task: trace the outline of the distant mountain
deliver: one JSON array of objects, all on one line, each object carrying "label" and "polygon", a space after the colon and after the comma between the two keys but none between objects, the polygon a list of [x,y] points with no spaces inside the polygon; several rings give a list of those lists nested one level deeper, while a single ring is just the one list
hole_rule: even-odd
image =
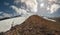
[{"label": "distant mountain", "polygon": [[[21,24],[19,25],[14,26],[14,28],[12,25],[11,29],[6,32],[4,32],[0,33],[0,35],[60,35],[60,31],[59,33],[60,29],[60,24],[55,22],[49,21],[41,17],[36,15],[33,15],[31,16]],[[18,19],[18,21],[19,21],[19,20]]]},{"label": "distant mountain", "polygon": [[49,18],[55,20],[56,20],[56,22],[60,23],[60,17],[55,17],[53,18]]},{"label": "distant mountain", "polygon": [[58,22],[60,22],[60,17],[58,18],[53,18]]}]

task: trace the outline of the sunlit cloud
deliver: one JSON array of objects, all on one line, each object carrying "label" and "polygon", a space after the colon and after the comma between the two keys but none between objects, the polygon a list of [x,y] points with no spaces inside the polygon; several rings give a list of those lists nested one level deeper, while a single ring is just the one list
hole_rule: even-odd
[{"label": "sunlit cloud", "polygon": [[44,7],[44,3],[41,3],[40,6],[42,9]]},{"label": "sunlit cloud", "polygon": [[48,5],[47,10],[50,10],[49,6]]},{"label": "sunlit cloud", "polygon": [[55,4],[52,5],[50,11],[51,9],[51,13],[57,12],[57,8],[58,10],[60,7],[59,5]]},{"label": "sunlit cloud", "polygon": [[57,11],[60,7],[60,5],[56,4],[57,3],[59,2],[55,2],[58,0],[48,0],[48,5],[47,10],[50,10],[50,14],[57,12]]},{"label": "sunlit cloud", "polygon": [[[19,4],[23,3],[27,6],[25,7],[27,11],[32,12],[37,12],[37,1],[35,0],[15,0],[14,3],[19,5],[18,3],[21,3]],[[22,5],[20,5],[20,6],[21,6]]]}]

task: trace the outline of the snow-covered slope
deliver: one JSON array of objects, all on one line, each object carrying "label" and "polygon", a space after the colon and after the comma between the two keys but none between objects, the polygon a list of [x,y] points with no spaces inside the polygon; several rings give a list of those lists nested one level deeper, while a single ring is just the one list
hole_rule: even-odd
[{"label": "snow-covered slope", "polygon": [[4,32],[10,29],[12,24],[13,26],[23,23],[28,17],[32,15],[33,14],[29,14],[26,16],[18,17],[10,19],[8,19],[0,21],[0,32]]}]

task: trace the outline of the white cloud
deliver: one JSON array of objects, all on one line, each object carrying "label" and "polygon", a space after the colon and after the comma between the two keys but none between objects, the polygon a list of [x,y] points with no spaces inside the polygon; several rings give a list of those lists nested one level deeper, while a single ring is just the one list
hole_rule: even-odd
[{"label": "white cloud", "polygon": [[51,13],[57,12],[57,11],[60,7],[60,5],[54,4],[52,6],[51,4],[50,12],[51,10],[50,14]]},{"label": "white cloud", "polygon": [[[47,9],[48,10],[50,14],[52,14],[56,12],[58,12],[56,11],[60,8],[60,4],[59,6],[57,0],[48,0]],[[57,3],[57,4],[56,5],[56,3]]]},{"label": "white cloud", "polygon": [[3,13],[3,17],[11,17],[12,15],[7,13]]},{"label": "white cloud", "polygon": [[27,11],[25,10],[12,5],[11,8],[16,11],[19,15],[24,14],[24,15],[27,14]]},{"label": "white cloud", "polygon": [[0,14],[4,13],[2,12],[1,10]]},{"label": "white cloud", "polygon": [[17,3],[25,3],[26,7],[27,6],[26,10],[33,12],[37,12],[37,1],[35,0],[15,0],[14,3],[20,5]]},{"label": "white cloud", "polygon": [[13,15],[6,13],[5,14],[2,10],[0,13],[0,19],[3,18],[7,17],[11,17]]},{"label": "white cloud", "polygon": [[40,7],[43,8],[45,7],[43,2],[42,4],[41,2]]}]

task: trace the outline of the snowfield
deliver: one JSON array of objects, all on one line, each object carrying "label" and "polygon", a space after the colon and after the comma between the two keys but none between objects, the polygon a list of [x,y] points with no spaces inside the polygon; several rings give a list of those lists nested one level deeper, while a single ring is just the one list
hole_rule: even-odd
[{"label": "snowfield", "polygon": [[30,14],[24,17],[22,16],[23,17],[19,17],[8,19],[0,21],[0,32],[6,32],[8,29],[9,31],[13,23],[13,26],[18,25],[24,22],[28,17],[32,15],[33,14]]},{"label": "snowfield", "polygon": [[[35,15],[30,13],[29,14],[24,16],[20,17],[13,18],[0,21],[0,32],[5,32],[11,29],[12,26],[18,25],[22,23],[28,18],[32,15]],[[45,17],[42,17],[45,19],[50,21],[57,22],[55,20],[49,19]]]}]

